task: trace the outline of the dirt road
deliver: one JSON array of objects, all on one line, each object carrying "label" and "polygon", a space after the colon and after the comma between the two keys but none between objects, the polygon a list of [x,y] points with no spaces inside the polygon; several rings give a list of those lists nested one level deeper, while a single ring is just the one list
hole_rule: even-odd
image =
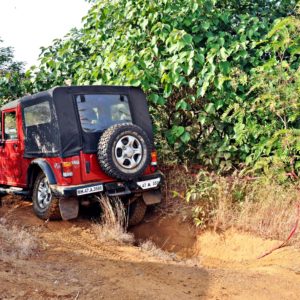
[{"label": "dirt road", "polygon": [[278,251],[262,260],[257,260],[256,256],[273,245],[277,241],[265,241],[249,236],[231,232],[220,235],[208,233],[197,237],[187,224],[178,224],[177,219],[164,220],[150,219],[134,230],[137,239],[153,238],[160,247],[177,253],[180,258],[167,260],[155,255],[150,251],[142,251],[138,246],[119,246],[108,244],[101,244],[95,239],[90,220],[82,219],[71,222],[53,222],[45,223],[34,216],[30,205],[24,202],[17,206],[0,208],[0,218],[4,216],[8,223],[26,227],[31,232],[39,236],[41,247],[38,254],[28,259],[0,259],[0,299],[300,299],[300,251],[289,247]]}]

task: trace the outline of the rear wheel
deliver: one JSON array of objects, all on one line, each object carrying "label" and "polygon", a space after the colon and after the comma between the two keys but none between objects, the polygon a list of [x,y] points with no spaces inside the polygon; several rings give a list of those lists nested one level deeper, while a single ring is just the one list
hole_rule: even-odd
[{"label": "rear wheel", "polygon": [[61,216],[59,206],[59,199],[55,198],[52,194],[47,178],[44,173],[41,172],[37,177],[34,186],[32,198],[33,204],[33,209],[36,215],[40,218],[46,220],[48,219],[53,220],[61,219]]},{"label": "rear wheel", "polygon": [[144,217],[146,212],[147,206],[144,202],[142,198],[142,196],[135,201],[129,205],[128,220],[128,226],[133,226],[138,224],[142,221]]}]

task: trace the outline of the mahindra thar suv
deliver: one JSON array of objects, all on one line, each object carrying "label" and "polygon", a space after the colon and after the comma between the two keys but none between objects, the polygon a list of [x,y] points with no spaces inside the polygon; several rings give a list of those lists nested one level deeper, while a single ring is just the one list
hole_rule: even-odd
[{"label": "mahindra thar suv", "polygon": [[1,108],[0,165],[0,194],[12,193],[32,197],[34,214],[43,219],[72,219],[78,216],[80,202],[92,201],[95,195],[104,195],[111,198],[118,197],[123,201],[129,212],[129,225],[134,225],[141,221],[148,205],[159,203],[161,199],[160,187],[162,182],[162,175],[157,169],[157,156],[154,148],[152,126],[145,95],[140,88],[113,86],[73,86],[69,87],[58,87],[10,102]]}]

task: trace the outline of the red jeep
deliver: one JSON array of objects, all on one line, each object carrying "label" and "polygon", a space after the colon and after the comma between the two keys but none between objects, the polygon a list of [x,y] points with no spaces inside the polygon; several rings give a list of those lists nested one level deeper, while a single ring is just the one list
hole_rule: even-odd
[{"label": "red jeep", "polygon": [[70,219],[78,217],[79,202],[95,199],[94,195],[99,193],[111,197],[119,197],[129,209],[129,224],[133,225],[141,221],[148,205],[159,203],[161,199],[160,187],[163,175],[157,170],[157,159],[154,147],[152,127],[145,95],[140,89],[131,87],[103,86],[75,86],[73,87],[57,87],[51,90],[22,98],[4,105],[1,109],[0,174],[0,193],[14,193],[32,197],[34,213],[42,219]]}]

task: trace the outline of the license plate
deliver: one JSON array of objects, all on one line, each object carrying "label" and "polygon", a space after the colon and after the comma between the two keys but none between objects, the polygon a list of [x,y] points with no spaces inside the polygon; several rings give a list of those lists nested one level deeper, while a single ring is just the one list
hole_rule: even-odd
[{"label": "license plate", "polygon": [[78,196],[92,193],[99,192],[103,191],[103,185],[99,185],[95,186],[89,187],[78,189],[77,190],[77,194]]},{"label": "license plate", "polygon": [[148,189],[152,188],[157,187],[160,182],[160,178],[156,178],[154,179],[143,181],[137,182],[137,185],[143,189]]}]

